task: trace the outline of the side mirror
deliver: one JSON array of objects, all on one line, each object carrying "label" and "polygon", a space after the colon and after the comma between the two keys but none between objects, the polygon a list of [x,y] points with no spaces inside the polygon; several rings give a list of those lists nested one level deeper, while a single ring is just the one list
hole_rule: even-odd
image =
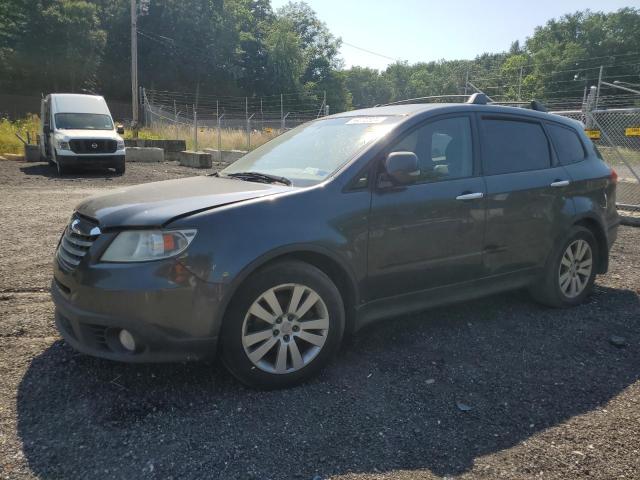
[{"label": "side mirror", "polygon": [[123,126],[122,125],[118,125],[116,129],[117,133],[121,135],[123,135],[125,132],[125,130]]},{"label": "side mirror", "polygon": [[49,135],[51,133],[51,129],[50,126],[46,125],[44,125],[43,128],[43,132],[45,135]]},{"label": "side mirror", "polygon": [[420,173],[418,165],[418,158],[414,152],[401,151],[388,154],[385,160],[385,166],[386,172],[392,182],[397,185],[404,185],[413,183]]}]

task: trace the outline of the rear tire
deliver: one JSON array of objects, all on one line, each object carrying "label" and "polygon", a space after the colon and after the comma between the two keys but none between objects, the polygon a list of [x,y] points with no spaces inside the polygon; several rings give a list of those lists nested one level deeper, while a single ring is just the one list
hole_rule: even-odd
[{"label": "rear tire", "polygon": [[543,275],[537,284],[529,289],[534,299],[545,305],[557,308],[564,308],[574,306],[583,302],[592,291],[599,259],[598,243],[589,229],[579,226],[574,226],[565,239],[552,253],[547,261]]},{"label": "rear tire", "polygon": [[225,316],[222,328],[220,347],[224,364],[233,375],[248,386],[261,389],[274,389],[292,386],[306,380],[320,371],[339,348],[344,333],[345,323],[344,305],[338,289],[326,274],[314,266],[298,261],[285,261],[272,264],[250,276],[234,298]]}]

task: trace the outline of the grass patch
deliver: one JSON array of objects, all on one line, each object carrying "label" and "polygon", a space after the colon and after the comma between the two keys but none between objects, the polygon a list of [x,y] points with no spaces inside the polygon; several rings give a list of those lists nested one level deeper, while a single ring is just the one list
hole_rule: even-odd
[{"label": "grass patch", "polygon": [[39,132],[40,124],[38,115],[31,115],[23,119],[12,122],[5,118],[0,119],[0,154],[7,153],[20,154],[24,153],[23,143],[16,137],[16,133],[20,134],[26,141],[27,131],[31,136],[31,142],[35,143],[36,133]]},{"label": "grass patch", "polygon": [[627,162],[627,164],[635,166],[640,166],[640,141],[638,144],[638,149],[635,149],[623,147],[616,147],[616,148],[600,145],[598,145],[598,149],[601,153],[604,159],[609,163],[613,165],[619,165],[624,163],[622,159]]},{"label": "grass patch", "polygon": [[[193,149],[195,145],[193,127],[184,125],[176,126],[162,126],[146,127],[139,130],[138,138],[147,139],[172,139],[185,140],[188,149]],[[220,137],[222,150],[247,150],[247,134],[245,130],[233,129],[222,129]],[[218,149],[218,133],[216,128],[209,128],[203,127],[198,129],[198,149],[209,148]],[[251,132],[250,149],[253,149],[276,137],[280,133],[277,131],[254,131]],[[125,138],[132,138],[132,132],[128,129],[125,134]]]},{"label": "grass patch", "polygon": [[[6,119],[0,119],[0,154],[5,153],[23,154],[23,143],[15,136],[16,132],[26,139],[27,131],[32,135],[31,142],[35,143],[36,135],[40,128],[40,121],[38,115],[32,115],[13,122]],[[194,142],[193,127],[185,125],[177,126],[163,126],[145,127],[139,130],[138,137],[142,139],[158,140],[163,139],[176,139],[185,140],[188,149],[194,149]],[[221,144],[223,150],[247,150],[247,135],[245,130],[233,129],[221,129]],[[198,128],[198,149],[209,148],[218,149],[218,133],[216,128]],[[251,132],[251,140],[250,150],[265,143],[278,135],[278,131],[255,131]],[[126,129],[124,138],[131,139],[133,135],[131,129]]]}]

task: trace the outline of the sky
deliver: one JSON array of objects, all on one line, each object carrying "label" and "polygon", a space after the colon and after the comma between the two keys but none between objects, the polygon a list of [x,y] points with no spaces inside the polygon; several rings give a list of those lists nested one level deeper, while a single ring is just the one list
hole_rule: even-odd
[{"label": "sky", "polygon": [[[609,12],[625,7],[640,7],[640,0],[526,0],[486,0],[482,1],[456,0],[306,0],[335,36],[341,37],[343,41],[341,52],[346,68],[356,65],[374,68],[382,70],[396,59],[412,63],[445,59],[471,59],[480,54],[487,52],[493,53],[507,50],[515,39],[522,42],[534,32],[535,27],[564,14],[586,9]],[[286,4],[289,0],[271,0],[274,10]]]}]

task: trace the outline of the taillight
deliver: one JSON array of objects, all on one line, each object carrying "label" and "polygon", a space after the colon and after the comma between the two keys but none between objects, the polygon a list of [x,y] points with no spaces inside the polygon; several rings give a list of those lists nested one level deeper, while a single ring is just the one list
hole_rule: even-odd
[{"label": "taillight", "polygon": [[611,183],[616,184],[617,184],[618,179],[618,175],[615,169],[611,168],[611,173],[610,175]]}]

